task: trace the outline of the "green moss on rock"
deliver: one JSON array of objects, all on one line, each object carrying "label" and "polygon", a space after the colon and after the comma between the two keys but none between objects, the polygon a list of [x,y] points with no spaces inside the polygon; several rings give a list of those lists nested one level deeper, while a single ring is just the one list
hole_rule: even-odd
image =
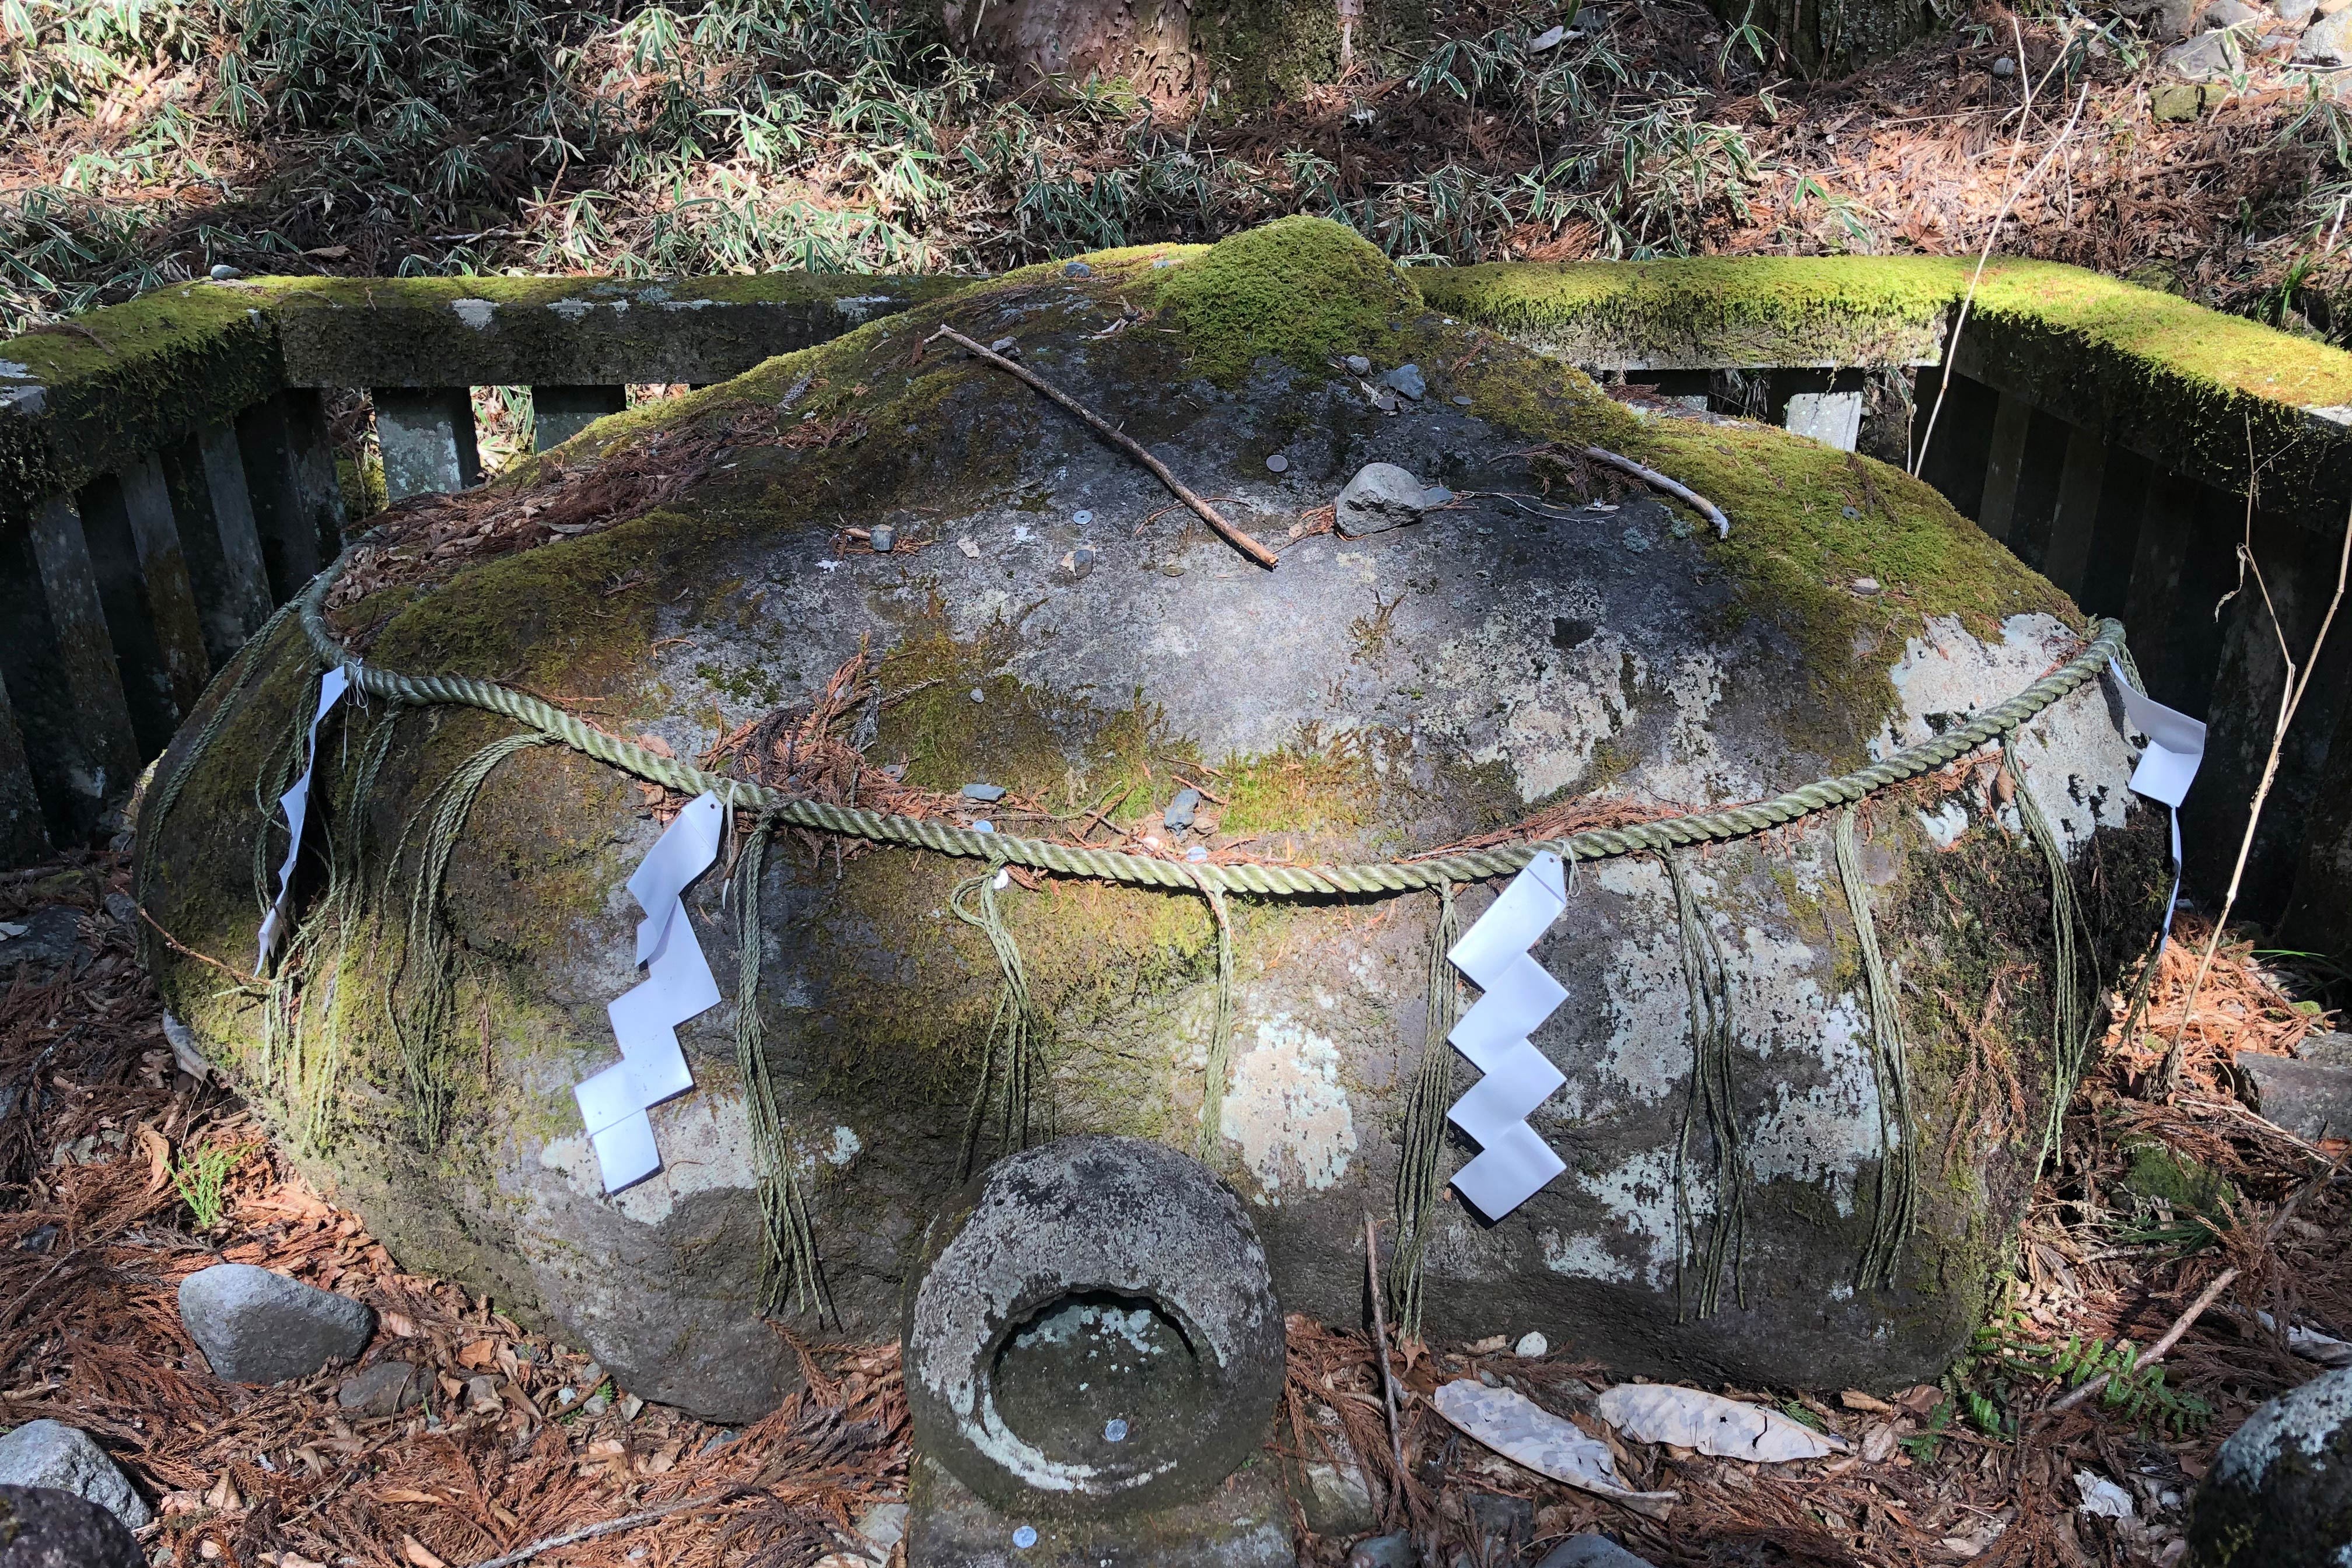
[{"label": "green moss on rock", "polygon": [[1414,283],[1354,231],[1325,218],[1288,217],[1222,241],[1169,272],[1157,295],[1162,314],[1183,331],[1196,367],[1220,385],[1235,386],[1261,355],[1281,358],[1303,369],[1318,369],[1328,355],[1361,351],[1400,312],[1417,310],[1422,300]]}]

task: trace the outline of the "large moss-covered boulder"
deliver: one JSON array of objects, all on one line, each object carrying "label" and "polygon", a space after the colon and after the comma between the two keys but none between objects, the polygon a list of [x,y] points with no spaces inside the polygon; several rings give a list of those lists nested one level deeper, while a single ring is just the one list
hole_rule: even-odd
[{"label": "large moss-covered boulder", "polygon": [[[1005,276],[671,404],[608,420],[486,493],[394,519],[330,612],[336,634],[376,668],[501,680],[686,759],[735,739],[717,766],[877,807],[1181,858],[1360,861],[1753,799],[1859,765],[2009,697],[2082,648],[2074,608],[1920,485],[1880,466],[1751,425],[1635,416],[1578,373],[1430,312],[1370,247],[1333,226],[1296,221],[1206,250],[1144,249]],[[1982,752],[1864,805],[1858,860],[1907,1037],[1918,1214],[1888,1285],[1864,1279],[1887,1143],[1864,967],[1826,815],[1686,857],[1700,948],[1720,947],[1730,1018],[1725,1116],[1696,1107],[1684,931],[1664,866],[1647,854],[1577,866],[1565,915],[1535,951],[1570,995],[1532,1037],[1568,1079],[1533,1120],[1568,1171],[1499,1223],[1442,1201],[1425,1263],[1430,1333],[1527,1331],[1636,1372],[1803,1384],[1896,1384],[1937,1373],[1977,1322],[2037,1163],[2053,1076],[2051,881],[2005,776]],[[631,875],[678,798],[558,743],[499,762],[453,842],[436,906],[415,897],[452,773],[516,724],[471,707],[375,703],[329,720],[299,941],[268,1002],[160,944],[154,958],[173,1010],[282,1127],[287,1146],[410,1267],[446,1273],[585,1344],[635,1392],[729,1418],[764,1409],[794,1382],[792,1348],[765,1321],[759,1146],[736,1059],[740,900],[715,870],[688,893],[693,929],[730,998],[682,1028],[697,1087],[653,1111],[662,1172],[607,1196],[571,1090],[616,1058],[604,1005],[635,984]],[[791,830],[774,839],[759,900],[761,1047],[837,1326],[787,1295],[776,1321],[799,1334],[892,1335],[927,1219],[1006,1143],[1001,1069],[967,1142],[1003,982],[996,952],[955,894],[986,863]],[[1234,900],[1233,1032],[1209,1157],[1253,1205],[1286,1309],[1352,1321],[1360,1309],[1362,1215],[1391,1213],[1407,1100],[1423,1054],[1434,893]],[[1215,928],[1201,896],[1056,875],[1008,882],[995,897],[1038,1023],[1027,1136],[1100,1131],[1197,1146],[1217,1010]],[[152,911],[185,948],[251,966],[257,867],[283,852],[264,811],[316,664],[292,626],[265,647],[148,838]],[[2162,825],[2126,788],[2132,757],[2110,690],[2093,681],[2028,724],[2015,750],[2082,893],[2094,956],[2110,967],[2148,936],[2162,874]],[[928,336],[940,322],[993,342],[1135,437],[1282,559],[1270,572],[1243,560],[1132,460],[1003,371]],[[1375,459],[1455,494],[1417,523],[1351,542],[1325,527],[1339,489]],[[1585,463],[1588,443],[1635,458],[1722,503],[1729,536]],[[1738,1192],[1746,1228],[1704,1287],[1719,1202]],[[1419,402],[1366,388],[1406,363],[1427,383]],[[838,717],[820,747],[801,722],[832,683]],[[1163,822],[1186,788],[1202,797],[1189,833]],[[1500,886],[1460,889],[1465,923]]]}]

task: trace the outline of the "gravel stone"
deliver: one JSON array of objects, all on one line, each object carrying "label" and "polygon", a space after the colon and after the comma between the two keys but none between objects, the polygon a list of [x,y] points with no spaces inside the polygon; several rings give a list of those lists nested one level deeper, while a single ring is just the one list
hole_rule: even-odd
[{"label": "gravel stone", "polygon": [[1426,393],[1425,381],[1417,364],[1408,363],[1384,373],[1381,379],[1381,383],[1409,399],[1417,402],[1423,399]]},{"label": "gravel stone", "polygon": [[404,1361],[388,1360],[366,1367],[346,1378],[338,1385],[336,1397],[339,1408],[366,1417],[393,1415],[421,1402],[425,1377],[415,1366]]},{"label": "gravel stone", "polygon": [[1393,464],[1376,462],[1362,467],[1344,488],[1337,502],[1337,521],[1339,531],[1350,537],[1381,531],[1417,521],[1430,504],[1427,489],[1413,474]]},{"label": "gravel stone", "polygon": [[86,1432],[53,1420],[42,1419],[20,1426],[0,1439],[0,1484],[16,1488],[61,1490],[99,1507],[133,1531],[151,1521],[152,1511],[111,1458]]},{"label": "gravel stone", "polygon": [[222,1264],[199,1271],[184,1281],[178,1296],[183,1321],[215,1375],[231,1382],[264,1384],[312,1375],[331,1360],[356,1358],[373,1329],[373,1311],[361,1303],[252,1265]]}]

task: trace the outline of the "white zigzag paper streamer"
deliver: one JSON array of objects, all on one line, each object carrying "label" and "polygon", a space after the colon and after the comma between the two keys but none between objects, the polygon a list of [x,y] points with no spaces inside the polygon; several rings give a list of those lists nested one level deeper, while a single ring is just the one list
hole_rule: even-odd
[{"label": "white zigzag paper streamer", "polygon": [[1528,951],[1566,908],[1564,866],[1557,853],[1539,852],[1447,954],[1450,961],[1484,992],[1447,1037],[1485,1075],[1449,1111],[1448,1120],[1479,1143],[1482,1152],[1453,1176],[1454,1188],[1489,1219],[1502,1218],[1563,1171],[1564,1164],[1525,1120],[1561,1086],[1565,1078],[1527,1038],[1568,994]]},{"label": "white zigzag paper streamer", "polygon": [[647,967],[647,979],[608,1005],[608,1014],[623,1059],[575,1086],[575,1097],[600,1164],[606,1192],[615,1192],[654,1173],[662,1164],[646,1110],[694,1087],[675,1027],[719,1003],[721,994],[683,907],[682,891],[714,861],[724,822],[724,809],[715,795],[706,793],[681,810],[628,881],[628,889],[647,913],[636,929],[636,962]]},{"label": "white zigzag paper streamer", "polygon": [[279,800],[290,830],[288,850],[278,874],[277,892],[257,932],[258,955],[255,973],[261,975],[275,947],[283,937],[293,879],[307,821],[309,796],[315,769],[317,730],[330,710],[343,695],[349,685],[347,671],[340,668],[327,671],[322,677],[314,718],[305,740],[302,773]]},{"label": "white zigzag paper streamer", "polygon": [[2109,664],[2132,727],[2149,739],[2128,786],[2138,794],[2167,805],[2170,812],[2170,851],[2175,875],[2162,929],[2162,941],[2168,941],[2178,902],[2182,847],[2178,812],[2200,767],[2207,739],[2207,725],[2138,693],[2112,658]]}]

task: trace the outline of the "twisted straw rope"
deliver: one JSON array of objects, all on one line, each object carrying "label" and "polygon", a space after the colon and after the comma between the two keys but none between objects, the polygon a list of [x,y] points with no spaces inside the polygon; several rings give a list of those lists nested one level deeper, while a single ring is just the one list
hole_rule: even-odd
[{"label": "twisted straw rope", "polygon": [[538,698],[497,683],[463,677],[407,675],[363,663],[342,647],[323,618],[324,598],[352,557],[348,552],[310,583],[299,600],[301,623],[316,658],[327,668],[342,668],[353,684],[371,696],[403,701],[469,706],[509,718],[610,765],[687,795],[711,794],[731,807],[769,815],[777,823],[1075,876],[1188,891],[1207,889],[1273,896],[1390,893],[1516,874],[1545,849],[1570,860],[1590,860],[1748,837],[1930,773],[2010,732],[2089,681],[2125,647],[2125,629],[2117,620],[2101,619],[2090,644],[2069,662],[1957,728],[1849,773],[1809,784],[1763,802],[1622,826],[1590,829],[1560,838],[1528,840],[1398,862],[1315,866],[1197,863],[1036,840],[791,796],[755,784],[710,773],[601,731]]}]

